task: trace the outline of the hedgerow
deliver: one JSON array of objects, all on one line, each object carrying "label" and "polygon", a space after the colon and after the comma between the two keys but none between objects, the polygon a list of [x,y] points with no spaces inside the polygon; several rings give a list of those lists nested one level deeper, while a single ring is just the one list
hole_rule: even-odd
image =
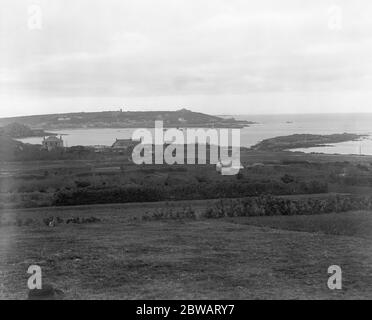
[{"label": "hedgerow", "polygon": [[236,217],[257,216],[292,215],[299,215],[322,214],[334,212],[342,212],[358,210],[372,210],[372,196],[346,195],[329,195],[321,198],[303,197],[296,199],[290,199],[281,197],[265,196],[255,197],[242,199],[222,200],[218,202],[213,206],[206,209],[201,217],[208,218]]}]

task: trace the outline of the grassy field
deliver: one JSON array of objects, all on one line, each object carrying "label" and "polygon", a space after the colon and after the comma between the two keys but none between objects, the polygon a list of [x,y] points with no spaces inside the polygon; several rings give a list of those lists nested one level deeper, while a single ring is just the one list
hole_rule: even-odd
[{"label": "grassy field", "polygon": [[[245,167],[237,177],[220,176],[213,165],[199,166],[135,166],[122,157],[97,160],[3,162],[0,169],[0,298],[14,298],[23,299],[27,297],[27,268],[34,263],[42,267],[44,281],[63,291],[66,299],[114,298],[119,299],[271,299],[337,299],[372,298],[372,212],[364,211],[305,216],[242,217],[214,219],[200,218],[200,213],[215,207],[219,198],[243,197],[245,192],[258,183],[265,186],[258,195],[269,193],[271,189],[290,199],[330,197],[330,193],[372,194],[372,157],[317,155],[284,152],[244,151],[241,159]],[[169,191],[168,201],[149,202],[106,204],[64,207],[52,207],[55,195],[72,192],[72,200],[77,193],[93,192],[93,200],[108,200],[101,195],[115,194],[117,187],[139,189],[146,187]],[[343,272],[343,290],[335,292],[327,288],[327,270],[330,265],[341,265]],[[82,224],[62,224],[49,228],[42,220],[52,216],[63,219],[97,217],[101,222]],[[196,219],[181,219],[151,219],[157,212],[192,208]],[[311,180],[327,186],[328,192],[320,190],[321,194],[297,195]],[[198,195],[199,190],[208,192],[201,199],[217,198],[217,200],[196,200],[192,192]],[[172,201],[181,198],[185,201]],[[137,200],[128,196],[131,201]]]},{"label": "grassy field", "polygon": [[[146,213],[170,205],[165,203],[109,205],[15,210],[4,210],[0,213],[2,218],[22,219],[29,218],[35,221],[28,226],[0,225],[0,298],[14,298],[23,299],[27,297],[27,269],[32,264],[41,265],[43,272],[43,280],[64,292],[64,298],[97,299],[258,299],[361,299],[372,298],[372,212],[355,212],[310,216],[229,218],[223,219],[144,221],[139,218]],[[44,225],[41,220],[48,215],[57,215],[63,218],[92,216],[102,219],[99,224],[62,224],[52,228]],[[335,264],[341,266],[343,273],[343,291],[330,291],[327,287],[328,267]],[[176,207],[190,205],[197,210],[210,205],[210,201],[187,201],[170,204]]]},{"label": "grassy field", "polygon": [[228,219],[228,221],[260,227],[267,227],[280,230],[284,230],[305,232],[328,235],[343,236],[357,237],[361,238],[372,239],[372,216],[371,212],[365,211],[359,211],[357,212],[335,213],[320,215],[290,216],[253,217],[246,218]]}]

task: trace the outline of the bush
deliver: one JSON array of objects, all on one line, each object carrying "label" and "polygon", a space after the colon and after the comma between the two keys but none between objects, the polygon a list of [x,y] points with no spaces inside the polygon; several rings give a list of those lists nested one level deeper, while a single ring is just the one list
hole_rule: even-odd
[{"label": "bush", "polygon": [[288,184],[289,183],[295,182],[295,178],[292,176],[288,174],[285,174],[281,179],[284,183]]},{"label": "bush", "polygon": [[58,206],[69,205],[100,204],[111,203],[143,202],[149,202],[165,200],[162,192],[158,188],[134,187],[127,187],[125,188],[90,189],[83,189],[75,191],[60,191],[55,194],[53,203]]},{"label": "bush", "polygon": [[300,215],[319,214],[335,212],[343,212],[357,210],[368,210],[372,209],[372,197],[352,195],[348,196],[330,195],[326,198],[310,198],[288,199],[279,197],[265,196],[244,199],[234,200],[229,200],[221,201],[205,210],[201,217],[208,218],[236,217],[245,216],[262,216],[285,215]]},{"label": "bush", "polygon": [[328,192],[328,187],[326,183],[316,181],[297,183],[292,183],[286,184],[278,181],[258,182],[245,182],[226,182],[183,184],[172,186],[159,186],[155,187],[137,186],[130,186],[113,188],[97,187],[83,188],[73,191],[64,190],[55,193],[54,197],[53,204],[58,206],[69,205],[99,204],[114,203],[143,202],[150,202],[170,200],[185,200],[235,198],[264,195],[265,194],[281,195],[300,194],[311,194],[324,193]]},{"label": "bush", "polygon": [[85,188],[90,186],[91,184],[90,182],[86,181],[75,181],[75,185],[79,188]]},{"label": "bush", "polygon": [[185,207],[179,210],[173,210],[173,208],[169,208],[165,209],[157,210],[151,213],[148,213],[142,217],[142,220],[146,221],[161,220],[170,220],[175,219],[173,220],[186,219],[196,219],[196,214],[194,210],[190,207]]}]

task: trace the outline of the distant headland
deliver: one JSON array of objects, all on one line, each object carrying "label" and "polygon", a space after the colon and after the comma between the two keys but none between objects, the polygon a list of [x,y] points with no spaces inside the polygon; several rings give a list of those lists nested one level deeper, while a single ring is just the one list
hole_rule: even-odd
[{"label": "distant headland", "polygon": [[4,127],[13,123],[17,123],[31,127],[44,130],[94,128],[149,128],[154,126],[154,121],[158,120],[162,120],[165,127],[188,127],[241,128],[248,126],[253,122],[242,120],[237,120],[233,118],[224,118],[191,111],[186,109],[182,109],[177,111],[126,111],[122,110],[116,111],[88,112],[41,115],[25,116],[0,119],[0,127]]},{"label": "distant headland", "polygon": [[367,136],[365,135],[356,134],[350,133],[345,133],[341,134],[323,135],[301,134],[295,134],[287,136],[281,136],[269,139],[264,140],[252,147],[252,150],[261,151],[270,151],[275,152],[288,150],[292,149],[317,147],[326,146],[327,144],[331,144],[344,142],[351,141],[356,141]]}]

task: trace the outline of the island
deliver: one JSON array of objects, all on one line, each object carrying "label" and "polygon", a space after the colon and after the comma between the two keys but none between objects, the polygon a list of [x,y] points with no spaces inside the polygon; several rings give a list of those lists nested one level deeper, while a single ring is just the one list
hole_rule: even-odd
[{"label": "island", "polygon": [[189,127],[222,128],[241,128],[249,126],[251,122],[243,120],[237,120],[233,118],[224,118],[191,111],[186,109],[182,109],[177,111],[125,111],[121,109],[118,111],[88,112],[42,115],[38,115],[8,118],[4,118],[0,119],[0,127],[8,125],[15,122],[34,128],[46,130],[74,129],[89,128],[153,128],[156,120],[162,120],[164,127],[180,127],[185,128]]},{"label": "island", "polygon": [[253,150],[260,151],[283,151],[293,149],[303,148],[320,147],[330,144],[345,142],[350,141],[356,141],[366,136],[364,135],[355,134],[349,133],[345,133],[341,134],[324,135],[302,134],[295,134],[287,136],[281,136],[269,139],[264,140],[250,148]]}]

